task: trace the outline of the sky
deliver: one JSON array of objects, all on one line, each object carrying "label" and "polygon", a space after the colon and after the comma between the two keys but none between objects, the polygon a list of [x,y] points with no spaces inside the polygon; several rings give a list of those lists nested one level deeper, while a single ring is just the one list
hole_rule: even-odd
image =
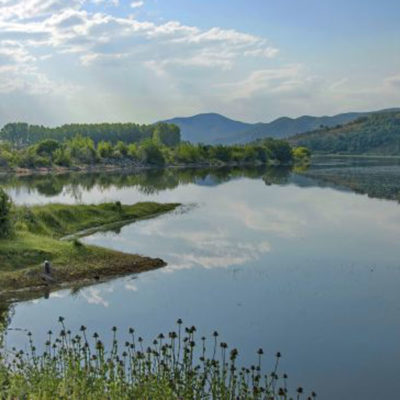
[{"label": "sky", "polygon": [[238,0],[0,0],[0,125],[10,122],[21,121],[52,126],[72,122],[129,122],[149,123],[168,118],[207,112],[219,112],[231,118],[251,122],[267,122],[282,116],[329,115],[351,111],[367,111],[400,106],[400,1],[394,0]]}]

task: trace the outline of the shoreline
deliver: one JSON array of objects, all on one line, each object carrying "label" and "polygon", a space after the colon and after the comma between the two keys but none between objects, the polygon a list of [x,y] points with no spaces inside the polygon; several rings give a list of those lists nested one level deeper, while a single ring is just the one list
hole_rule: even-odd
[{"label": "shoreline", "polygon": [[[115,279],[134,274],[138,274],[144,272],[151,271],[165,267],[168,264],[163,260],[159,258],[154,258],[132,254],[123,253],[111,251],[112,253],[126,256],[127,262],[125,266],[119,267],[117,271],[112,271],[108,268],[99,268],[92,272],[96,274],[92,276],[82,276],[79,274],[73,275],[68,279],[51,283],[42,282],[35,285],[18,288],[0,290],[0,302],[7,303],[13,303],[35,299],[39,297],[46,297],[53,292],[65,289],[79,289],[106,282]],[[53,268],[56,276],[59,271]],[[38,270],[39,276],[42,276]]]},{"label": "shoreline", "polygon": [[[81,243],[77,238],[101,231],[106,231],[142,220],[153,218],[172,211],[179,207],[178,203],[163,204],[147,202],[126,206],[117,202],[97,205],[51,205],[15,208],[16,223],[19,227],[10,238],[0,240],[0,298],[4,301],[25,297],[26,293],[47,292],[77,285],[98,283],[112,278],[161,268],[167,265],[163,259],[125,253],[106,248]],[[43,261],[48,259],[52,265],[50,275],[43,272]]]},{"label": "shoreline", "polygon": [[400,159],[400,155],[382,155],[362,154],[335,154],[329,153],[331,154],[317,153],[313,153],[311,157],[311,159],[320,157],[335,158],[333,157],[354,158],[368,158],[387,159]]},{"label": "shoreline", "polygon": [[51,175],[60,175],[70,173],[88,173],[124,171],[138,171],[156,169],[173,169],[196,168],[212,168],[235,167],[247,167],[251,166],[255,167],[263,165],[273,167],[287,167],[295,165],[295,163],[276,163],[270,161],[266,163],[257,162],[253,162],[201,163],[171,164],[160,165],[144,164],[123,163],[119,164],[100,164],[86,165],[67,167],[56,167],[24,168],[18,168],[4,169],[0,168],[0,175],[31,176],[40,175],[38,176]]}]

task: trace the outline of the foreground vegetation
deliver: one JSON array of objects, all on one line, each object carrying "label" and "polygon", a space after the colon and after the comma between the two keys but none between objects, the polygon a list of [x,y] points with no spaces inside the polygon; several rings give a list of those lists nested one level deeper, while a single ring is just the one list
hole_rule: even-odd
[{"label": "foreground vegetation", "polygon": [[173,210],[178,204],[139,203],[129,206],[123,205],[118,202],[98,205],[50,205],[30,207],[17,207],[13,206],[5,193],[0,189],[0,235],[0,286],[3,292],[13,291],[24,288],[40,287],[50,283],[43,278],[41,265],[45,259],[50,260],[54,265],[50,284],[55,287],[67,283],[87,279],[94,279],[99,280],[107,277],[142,271],[160,267],[166,264],[162,260],[149,258],[136,255],[130,255],[93,246],[84,245],[77,238],[71,237],[70,241],[60,240],[63,236],[72,234],[87,229],[100,229],[105,227],[110,230],[115,224],[119,226],[138,219],[150,217]]},{"label": "foreground vegetation", "polygon": [[[277,353],[272,372],[264,375],[262,361],[264,351],[260,348],[255,356],[256,362],[250,368],[241,367],[238,359],[239,353],[237,349],[230,349],[226,343],[219,341],[218,333],[214,331],[211,341],[211,348],[207,348],[207,338],[197,339],[195,326],[183,329],[181,320],[177,320],[177,329],[165,335],[159,334],[150,346],[146,346],[142,338],[136,336],[134,329],[130,328],[128,334],[128,340],[124,342],[118,340],[116,327],[112,328],[113,336],[111,345],[108,349],[97,333],[89,335],[85,326],[81,326],[79,334],[74,334],[64,325],[64,319],[60,317],[61,330],[58,336],[49,331],[43,354],[37,350],[29,332],[29,348],[27,352],[14,350],[2,357],[0,365],[0,385],[3,399],[67,399],[110,400],[139,399],[158,400],[227,399],[253,400],[257,399],[282,400],[290,398],[286,374],[278,375],[278,367],[281,354]],[[312,399],[317,396],[312,392],[308,397],[302,394],[304,390],[300,387],[293,391],[293,398]]]},{"label": "foreground vegetation", "polygon": [[314,152],[324,153],[357,154],[392,155],[400,155],[400,112],[395,111],[393,112],[387,112],[375,113],[361,117],[350,123],[329,128],[325,127],[309,132],[300,134],[293,137],[289,140],[292,145],[297,146],[304,146],[310,149]]},{"label": "foreground vegetation", "polygon": [[284,140],[266,139],[244,145],[234,145],[230,146],[218,145],[214,146],[181,142],[179,128],[174,125],[160,123],[155,125],[143,126],[132,124],[67,125],[57,128],[49,128],[19,124],[8,124],[0,132],[0,168],[7,169],[66,168],[89,168],[105,166],[150,166],[183,165],[260,164],[289,165],[309,157],[308,151],[296,151]]}]

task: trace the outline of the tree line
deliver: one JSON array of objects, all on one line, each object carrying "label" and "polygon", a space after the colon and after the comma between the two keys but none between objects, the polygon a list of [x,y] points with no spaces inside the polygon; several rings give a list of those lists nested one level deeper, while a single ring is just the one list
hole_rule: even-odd
[{"label": "tree line", "polygon": [[0,168],[28,168],[69,167],[102,164],[108,164],[128,166],[149,165],[161,166],[168,165],[189,165],[200,164],[204,165],[225,164],[289,164],[310,156],[306,149],[292,149],[287,141],[275,139],[265,139],[243,145],[215,145],[193,144],[181,141],[179,127],[172,124],[160,123],[152,125],[118,124],[67,125],[57,128],[43,128],[26,124],[17,123],[6,125],[0,132]]},{"label": "tree line", "polygon": [[174,124],[160,123],[148,125],[143,125],[132,123],[110,123],[88,124],[67,124],[57,127],[52,128],[39,125],[32,125],[20,122],[18,123],[7,123],[0,131],[0,140],[8,142],[17,147],[24,147],[38,143],[46,139],[52,139],[61,142],[65,142],[78,135],[92,139],[95,144],[105,141],[115,144],[120,141],[127,143],[137,143],[150,138],[157,138],[162,143],[168,146],[173,146],[180,142],[180,128]]}]

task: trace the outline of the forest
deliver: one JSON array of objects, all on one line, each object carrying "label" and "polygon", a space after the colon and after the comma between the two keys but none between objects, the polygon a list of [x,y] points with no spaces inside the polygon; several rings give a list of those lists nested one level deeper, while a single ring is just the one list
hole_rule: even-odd
[{"label": "forest", "polygon": [[306,149],[300,148],[292,149],[288,142],[283,140],[267,139],[244,145],[215,145],[193,144],[181,141],[179,128],[172,124],[160,123],[152,125],[122,124],[96,124],[66,125],[56,128],[48,128],[20,123],[6,124],[0,132],[0,168],[7,169],[21,168],[26,169],[62,167],[66,168],[99,165],[140,166],[192,165],[196,164],[207,165],[230,164],[291,164],[295,160],[308,158],[310,154]]},{"label": "forest", "polygon": [[322,153],[353,154],[396,155],[400,155],[400,113],[397,111],[393,112],[387,112],[375,113],[361,117],[350,123],[329,128],[322,125],[319,129],[310,132],[297,135],[289,139],[290,143],[297,146],[304,146],[315,152]]}]

